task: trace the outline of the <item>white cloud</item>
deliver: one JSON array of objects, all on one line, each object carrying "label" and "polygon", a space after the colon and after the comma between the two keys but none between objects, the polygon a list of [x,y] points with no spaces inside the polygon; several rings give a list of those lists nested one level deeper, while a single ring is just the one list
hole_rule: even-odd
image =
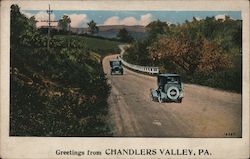
[{"label": "white cloud", "polygon": [[221,15],[216,15],[215,18],[216,20],[220,19],[225,20],[225,16],[227,15],[223,14],[219,14]]},{"label": "white cloud", "polygon": [[131,17],[126,17],[122,19],[121,20],[118,16],[114,16],[109,18],[104,21],[103,25],[126,25],[130,26],[137,25],[141,25],[145,26],[150,23],[153,19],[152,20],[152,15],[150,14],[144,14],[146,15],[141,15],[140,19],[137,20],[135,17],[129,16]]},{"label": "white cloud", "polygon": [[103,25],[119,25],[120,23],[119,17],[118,16],[115,16],[111,17],[105,20]]},{"label": "white cloud", "polygon": [[[34,16],[37,21],[36,26],[39,27],[43,26],[47,26],[48,24],[47,22],[43,22],[43,21],[47,21],[49,17],[48,13],[44,12],[46,11],[41,11],[35,14],[30,13],[25,11],[20,11],[28,18]],[[71,14],[67,16],[69,16],[71,20],[71,27],[77,27],[75,28],[81,27],[85,27],[87,26],[88,18],[86,14]],[[51,14],[51,21],[54,21],[56,20],[56,18],[55,14]],[[51,25],[52,26],[57,26],[58,22],[52,22]]]},{"label": "white cloud", "polygon": [[203,19],[204,18],[196,17],[194,18],[198,21],[199,21]]},{"label": "white cloud", "polygon": [[[33,16],[34,16],[37,22],[36,25],[37,27],[46,26],[48,25],[48,22],[44,22],[42,21],[47,21],[49,17],[48,13],[44,12],[46,11],[41,11],[35,14],[34,14],[21,10],[22,15],[23,14],[28,18],[32,17]],[[51,20],[54,21],[56,20],[55,15],[56,14],[51,14]],[[52,21],[51,26],[57,26],[57,23],[53,22]]]},{"label": "white cloud", "polygon": [[[225,20],[227,18],[225,17],[229,15],[222,14],[218,14],[220,15],[216,15],[215,18],[217,20],[222,19],[220,20]],[[233,18],[229,16],[230,19],[234,19]]]},{"label": "white cloud", "polygon": [[120,23],[123,25],[124,25],[128,24],[132,26],[133,25],[139,25],[139,22],[133,17],[127,17],[123,19],[123,21],[122,19]]},{"label": "white cloud", "polygon": [[[36,25],[37,27],[46,26],[48,25],[48,22],[44,22],[44,21],[48,21],[49,17],[48,13],[44,12],[46,11],[41,11],[35,14],[30,13],[25,11],[21,11],[22,15],[23,14],[28,18],[32,17],[33,16],[34,16],[37,22]],[[56,14],[51,14],[50,19],[51,17],[51,21],[55,21],[56,20],[55,15]],[[52,26],[57,26],[57,23],[56,22],[52,22],[51,25]]]},{"label": "white cloud", "polygon": [[152,15],[150,14],[144,14],[146,15],[142,15],[140,21],[141,25],[145,26],[149,24],[152,20]]},{"label": "white cloud", "polygon": [[86,27],[87,25],[88,20],[89,22],[87,15],[85,14],[69,14],[71,15],[67,15],[70,17],[71,21],[71,27],[77,28]]},{"label": "white cloud", "polygon": [[[45,21],[49,19],[49,14],[43,11],[38,12],[35,16],[36,20],[41,21]],[[56,20],[55,15],[56,14],[52,14],[51,13],[50,18],[52,21]]]},{"label": "white cloud", "polygon": [[34,14],[27,12],[26,12],[22,10],[21,9],[21,13],[25,15],[27,18],[32,18],[30,17],[34,16]]}]

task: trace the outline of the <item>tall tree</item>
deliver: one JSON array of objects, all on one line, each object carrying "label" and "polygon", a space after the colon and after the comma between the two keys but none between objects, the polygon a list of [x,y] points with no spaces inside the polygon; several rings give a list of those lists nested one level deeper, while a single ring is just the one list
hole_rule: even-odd
[{"label": "tall tree", "polygon": [[88,23],[87,22],[88,26],[88,29],[89,31],[92,35],[95,34],[99,32],[99,28],[97,27],[95,22],[92,20]]},{"label": "tall tree", "polygon": [[168,33],[167,32],[169,31],[169,27],[167,23],[165,22],[163,22],[159,20],[155,21],[154,21],[150,23],[146,26],[147,31],[149,35],[149,38],[152,39],[156,38],[158,34]]},{"label": "tall tree", "polygon": [[58,23],[58,27],[64,31],[69,31],[70,27],[71,20],[69,16],[67,15],[63,15],[61,19],[60,19]]},{"label": "tall tree", "polygon": [[31,18],[30,16],[29,23],[32,28],[36,28],[36,22],[37,22],[34,16],[32,16]]},{"label": "tall tree", "polygon": [[28,23],[27,18],[23,15],[21,14],[20,9],[18,5],[12,5],[11,8],[11,28],[10,30],[11,44],[16,44],[20,42],[19,37],[23,31],[25,31],[27,29],[27,25]]},{"label": "tall tree", "polygon": [[14,5],[11,6],[11,26],[10,31],[11,49],[14,45],[18,45],[23,44],[24,41],[29,40],[33,40],[34,37],[35,39],[35,35],[36,25],[35,27],[36,22],[34,16],[29,19],[23,15],[20,11],[20,10],[19,6],[14,4]]},{"label": "tall tree", "polygon": [[117,34],[117,36],[121,41],[126,42],[132,42],[133,40],[133,38],[125,28],[122,28],[122,30],[121,28]]}]

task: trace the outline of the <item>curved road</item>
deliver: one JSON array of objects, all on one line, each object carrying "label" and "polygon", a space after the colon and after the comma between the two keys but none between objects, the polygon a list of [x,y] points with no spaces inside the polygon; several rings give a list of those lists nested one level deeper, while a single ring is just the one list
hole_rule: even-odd
[{"label": "curved road", "polygon": [[184,98],[182,103],[159,103],[151,101],[150,96],[150,88],[156,88],[156,78],[136,73],[124,68],[124,75],[110,75],[109,60],[116,58],[117,55],[112,55],[104,58],[103,61],[103,67],[109,82],[112,87],[111,94],[108,101],[110,108],[110,117],[113,128],[114,136],[129,137],[241,137],[241,95],[214,89],[207,87],[188,84],[184,84]]}]

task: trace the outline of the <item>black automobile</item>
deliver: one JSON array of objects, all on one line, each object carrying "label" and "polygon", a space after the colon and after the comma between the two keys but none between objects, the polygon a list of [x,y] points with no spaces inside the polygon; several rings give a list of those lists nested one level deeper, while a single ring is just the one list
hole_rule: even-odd
[{"label": "black automobile", "polygon": [[114,74],[119,74],[123,75],[123,71],[122,62],[119,60],[112,60],[110,61],[111,75]]},{"label": "black automobile", "polygon": [[182,84],[180,75],[176,74],[159,74],[157,78],[157,82],[158,88],[156,89],[151,89],[151,96],[153,101],[157,101],[161,103],[164,102],[177,102],[181,103],[184,96],[184,93],[183,84]]}]

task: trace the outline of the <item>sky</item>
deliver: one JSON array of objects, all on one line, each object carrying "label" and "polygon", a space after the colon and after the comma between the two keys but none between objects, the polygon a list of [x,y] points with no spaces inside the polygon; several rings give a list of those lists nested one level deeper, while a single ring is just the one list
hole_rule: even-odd
[{"label": "sky", "polygon": [[[140,25],[145,26],[151,22],[158,19],[162,21],[167,22],[171,24],[176,24],[185,22],[186,20],[191,21],[193,17],[199,20],[214,16],[217,19],[224,19],[226,15],[231,17],[233,19],[241,19],[241,11],[103,11],[99,10],[93,11],[94,10],[88,11],[89,10],[79,11],[74,11],[54,10],[51,16],[51,20],[59,20],[64,15],[68,15],[71,19],[71,27],[80,28],[87,27],[87,23],[91,20],[93,20],[99,25]],[[46,25],[46,22],[40,22],[43,20],[48,20],[48,15],[46,11],[38,10],[22,10],[21,12],[27,17],[35,16],[37,23],[37,27],[44,25]],[[56,26],[56,23],[52,24]]]}]

